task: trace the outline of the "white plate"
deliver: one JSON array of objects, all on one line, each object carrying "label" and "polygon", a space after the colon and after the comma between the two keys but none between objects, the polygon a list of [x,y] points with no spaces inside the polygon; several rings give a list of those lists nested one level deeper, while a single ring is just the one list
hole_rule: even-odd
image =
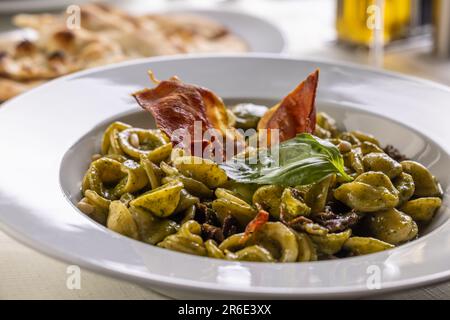
[{"label": "white plate", "polygon": [[[263,55],[243,56],[218,56],[208,57],[179,57],[146,59],[82,72],[53,81],[5,103],[0,109],[0,223],[5,231],[32,247],[59,259],[107,274],[136,282],[175,297],[322,298],[360,296],[428,284],[450,277],[449,165],[450,133],[448,122],[450,115],[450,90],[446,87],[424,81],[352,66]],[[417,240],[392,250],[360,257],[307,263],[267,264],[223,261],[169,251],[126,238],[97,224],[79,212],[73,205],[79,198],[80,181],[89,161],[89,155],[98,149],[100,132],[111,120],[122,119],[137,125],[152,126],[151,116],[142,112],[130,96],[131,92],[151,85],[145,71],[152,69],[161,80],[177,74],[183,80],[208,87],[226,99],[279,99],[297,85],[306,75],[318,66],[321,70],[317,104],[320,109],[328,111],[350,129],[360,129],[376,135],[382,142],[395,144],[405,153],[427,165],[440,180],[445,190],[444,205],[425,235]],[[379,290],[370,289],[378,275],[381,281]]]},{"label": "white plate", "polygon": [[[222,24],[234,34],[238,36],[245,41],[249,48],[249,52],[280,53],[287,51],[287,44],[286,37],[278,27],[264,19],[251,15],[234,11],[205,9],[185,9],[163,10],[151,12],[153,13],[174,14],[172,13],[195,14],[205,16]],[[3,40],[16,40],[25,38],[33,40],[37,38],[36,32],[30,29],[24,30],[16,30],[0,34],[0,42]],[[0,8],[1,10],[1,1]]]}]

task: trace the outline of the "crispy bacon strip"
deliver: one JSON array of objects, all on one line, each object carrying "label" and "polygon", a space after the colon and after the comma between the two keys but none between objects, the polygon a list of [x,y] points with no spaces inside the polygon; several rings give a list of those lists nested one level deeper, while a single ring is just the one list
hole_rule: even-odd
[{"label": "crispy bacon strip", "polygon": [[[194,121],[200,121],[202,124],[202,130],[207,130],[213,127],[206,114],[206,108],[202,95],[196,87],[190,86],[183,83],[177,79],[169,79],[171,80],[161,81],[154,89],[145,89],[132,94],[142,108],[151,112],[156,121],[157,126],[171,138],[181,138],[174,136],[174,132],[179,129],[184,129],[193,136],[194,130]],[[181,143],[181,141],[172,141],[176,143]]]},{"label": "crispy bacon strip", "polygon": [[[202,125],[202,133],[209,129],[216,129],[223,137],[235,140],[237,143],[242,144],[244,140],[238,133],[231,128],[229,128],[228,117],[225,106],[222,100],[212,92],[204,88],[184,83],[175,77],[168,80],[160,81],[156,87],[152,89],[145,89],[132,94],[140,106],[151,113],[155,119],[158,127],[169,136],[174,144],[184,147],[182,137],[178,133],[183,132],[194,138],[194,122],[199,121]],[[204,148],[206,141],[194,141],[194,143],[201,143]]]},{"label": "crispy bacon strip", "polygon": [[[319,76],[319,69],[312,73],[290,93],[277,105],[267,111],[258,124],[258,129],[268,129],[268,135],[270,135],[270,129],[279,129],[279,134],[280,142],[287,140],[294,137],[299,133],[313,133],[315,128],[316,118],[315,99]],[[270,136],[268,140],[270,143]]]},{"label": "crispy bacon strip", "polygon": [[261,208],[261,206],[257,206],[259,211],[258,212],[254,219],[249,222],[246,227],[245,230],[243,238],[241,238],[240,242],[244,243],[249,239],[251,235],[261,228],[269,219],[269,213]]}]

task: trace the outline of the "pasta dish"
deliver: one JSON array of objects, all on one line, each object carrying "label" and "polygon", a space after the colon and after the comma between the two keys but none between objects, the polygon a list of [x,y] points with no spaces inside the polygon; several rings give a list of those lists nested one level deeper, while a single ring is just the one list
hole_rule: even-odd
[{"label": "pasta dish", "polygon": [[[356,256],[387,250],[417,238],[421,230],[431,221],[441,205],[442,191],[438,181],[425,166],[404,156],[394,146],[384,146],[371,134],[345,129],[326,113],[316,111],[315,100],[319,77],[319,70],[311,74],[274,107],[243,103],[227,107],[215,93],[203,87],[185,83],[177,77],[162,81],[152,78],[156,86],[133,94],[138,104],[152,115],[156,122],[157,129],[138,128],[122,122],[111,123],[104,132],[99,153],[94,155],[82,182],[82,197],[78,204],[80,210],[99,223],[120,234],[158,247],[195,255],[228,260],[266,262],[303,262]],[[214,133],[204,136],[209,129]]]}]

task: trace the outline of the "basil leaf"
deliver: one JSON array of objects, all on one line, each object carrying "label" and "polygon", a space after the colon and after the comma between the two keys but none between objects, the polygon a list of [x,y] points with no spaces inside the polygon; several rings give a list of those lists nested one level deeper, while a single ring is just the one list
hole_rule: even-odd
[{"label": "basil leaf", "polygon": [[220,166],[226,171],[229,178],[242,183],[269,184],[274,184],[288,186],[305,185],[320,181],[331,174],[338,174],[345,180],[349,181],[353,179],[344,171],[344,161],[337,147],[328,141],[319,138],[309,134],[304,133],[298,135],[294,138],[283,142],[277,146],[271,149],[265,149],[257,151],[254,155],[243,157],[235,157]]}]

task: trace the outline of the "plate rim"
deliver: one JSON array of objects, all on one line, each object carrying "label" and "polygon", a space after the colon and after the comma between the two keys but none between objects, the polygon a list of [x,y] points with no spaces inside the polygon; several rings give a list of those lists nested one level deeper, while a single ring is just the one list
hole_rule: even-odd
[{"label": "plate rim", "polygon": [[443,90],[450,93],[450,86],[439,82],[413,75],[408,75],[395,71],[387,70],[367,65],[362,65],[357,63],[346,61],[337,61],[332,59],[322,58],[298,57],[289,53],[272,53],[250,52],[248,53],[199,53],[177,54],[166,56],[161,56],[147,57],[129,60],[91,68],[62,76],[48,81],[42,84],[8,100],[1,104],[0,110],[7,107],[18,99],[42,89],[56,82],[63,81],[82,76],[85,76],[91,73],[106,71],[110,69],[130,66],[147,63],[158,62],[163,62],[173,60],[195,59],[216,58],[248,58],[280,60],[290,60],[309,63],[325,64],[329,66],[342,67],[353,69],[361,70],[391,77],[398,79],[425,85],[432,87],[436,89]]}]

